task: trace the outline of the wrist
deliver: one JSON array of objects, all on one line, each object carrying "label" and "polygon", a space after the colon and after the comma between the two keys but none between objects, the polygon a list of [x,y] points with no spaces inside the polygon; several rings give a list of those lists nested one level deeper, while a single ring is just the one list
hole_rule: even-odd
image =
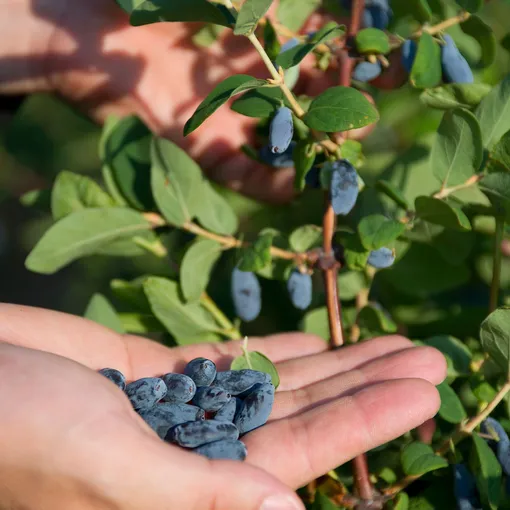
[{"label": "wrist", "polygon": [[29,0],[6,0],[4,5],[9,15],[0,17],[0,60],[2,64],[0,68],[0,94],[18,94],[52,90],[51,81],[48,71],[48,62],[51,57],[51,41],[58,30],[59,22],[63,15],[68,4],[68,0],[40,0],[36,2]]}]

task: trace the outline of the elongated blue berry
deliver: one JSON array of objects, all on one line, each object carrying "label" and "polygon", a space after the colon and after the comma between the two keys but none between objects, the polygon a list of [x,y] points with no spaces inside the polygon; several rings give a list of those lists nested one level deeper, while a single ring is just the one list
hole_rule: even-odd
[{"label": "elongated blue berry", "polygon": [[454,41],[450,35],[446,34],[443,36],[445,43],[441,49],[441,57],[443,76],[443,81],[446,83],[473,83],[474,79],[473,74],[469,65],[458,49]]},{"label": "elongated blue berry", "polygon": [[293,125],[292,113],[290,109],[286,107],[280,107],[275,114],[270,124],[269,137],[269,143],[272,153],[282,153],[286,151],[292,140],[294,130]]},{"label": "elongated blue berry", "polygon": [[234,306],[237,314],[244,322],[249,322],[257,318],[261,310],[261,290],[259,282],[254,273],[241,271],[235,267],[232,274],[231,286],[231,290]]},{"label": "elongated blue berry", "polygon": [[132,382],[127,385],[125,391],[134,409],[140,411],[149,409],[164,397],[167,391],[167,388],[163,380],[159,378],[142,378]]},{"label": "elongated blue berry", "polygon": [[248,369],[241,370],[231,370],[218,372],[217,376],[213,384],[222,388],[227,391],[232,395],[236,396],[244,393],[258,383],[270,383],[271,379],[270,375],[264,372]]},{"label": "elongated blue berry", "polygon": [[416,56],[417,46],[416,41],[408,39],[403,43],[402,48],[402,64],[409,74],[410,73]]},{"label": "elongated blue berry", "polygon": [[310,306],[312,299],[312,279],[310,275],[301,273],[298,269],[292,271],[287,282],[287,287],[292,304],[299,310],[305,310]]},{"label": "elongated blue berry", "polygon": [[247,450],[245,444],[238,440],[227,439],[205,444],[192,450],[193,452],[214,460],[233,460],[244,461],[247,455]]},{"label": "elongated blue berry", "polygon": [[209,386],[205,387],[198,387],[195,395],[193,399],[192,403],[206,411],[213,412],[217,411],[231,399],[231,394],[224,389],[218,386]]},{"label": "elongated blue berry", "polygon": [[395,259],[395,255],[394,251],[386,247],[383,247],[379,249],[371,252],[368,258],[368,264],[375,268],[382,269],[390,267],[394,263]]},{"label": "elongated blue berry", "polygon": [[293,152],[297,144],[293,141],[286,150],[282,153],[272,153],[270,146],[264,146],[259,152],[259,157],[263,163],[264,163],[275,168],[289,168],[294,167]]},{"label": "elongated blue berry", "polygon": [[280,50],[280,54],[295,47],[299,44],[300,44],[299,40],[295,38],[291,38],[282,45]]},{"label": "elongated blue berry", "polygon": [[275,387],[270,383],[265,383],[252,392],[248,394],[244,400],[241,408],[235,419],[235,424],[239,430],[239,434],[245,434],[265,424],[270,416],[274,402],[275,392]]},{"label": "elongated blue berry", "polygon": [[392,9],[390,8],[388,0],[366,0],[363,16],[363,26],[366,28],[377,28],[381,30],[386,29],[390,22],[393,15]]},{"label": "elongated blue berry", "polygon": [[312,189],[320,189],[321,187],[320,176],[320,170],[318,167],[314,166],[308,172],[305,177],[305,182],[307,186],[308,187]]},{"label": "elongated blue berry", "polygon": [[165,436],[165,440],[175,443],[186,448],[195,448],[205,444],[220,440],[228,439],[237,440],[239,436],[239,431],[235,425],[227,422],[212,420],[206,420],[202,421],[194,421],[181,424],[171,428]]},{"label": "elongated blue berry", "polygon": [[332,206],[336,215],[347,215],[353,208],[356,202],[359,192],[359,188],[357,172],[349,161],[345,160],[339,160],[332,164],[333,169],[331,175],[330,193]]},{"label": "elongated blue berry", "polygon": [[168,373],[161,377],[167,387],[167,391],[165,397],[162,399],[166,402],[175,403],[185,403],[192,400],[196,391],[196,384],[191,378],[186,375],[173,373]]},{"label": "elongated blue berry", "polygon": [[497,440],[493,441],[489,440],[489,445],[496,451],[496,455],[504,473],[510,476],[510,440],[505,430],[496,419],[489,417],[481,423],[481,431],[484,433],[497,436]]},{"label": "elongated blue berry", "polygon": [[232,398],[218,410],[214,417],[215,420],[233,422],[236,413],[237,403],[237,398]]},{"label": "elongated blue berry", "polygon": [[184,374],[191,378],[195,382],[196,386],[209,386],[215,379],[217,371],[214,362],[205,358],[195,358],[187,364],[184,370]]},{"label": "elongated blue berry", "polygon": [[126,386],[126,379],[124,375],[118,370],[110,368],[106,368],[99,370],[99,373],[107,378],[117,385],[121,390],[125,390]]},{"label": "elongated blue berry", "polygon": [[468,469],[466,465],[462,463],[454,465],[454,493],[458,510],[476,510],[481,509],[481,505],[478,496],[476,482],[475,478]]},{"label": "elongated blue berry", "polygon": [[380,62],[373,63],[364,61],[357,64],[354,70],[353,75],[353,79],[363,82],[368,82],[374,79],[380,75],[382,71],[382,68]]},{"label": "elongated blue berry", "polygon": [[201,408],[191,405],[186,404],[164,403],[160,403],[145,411],[139,413],[142,418],[158,435],[162,439],[164,439],[169,429],[173,426],[192,421],[205,419],[205,412]]}]

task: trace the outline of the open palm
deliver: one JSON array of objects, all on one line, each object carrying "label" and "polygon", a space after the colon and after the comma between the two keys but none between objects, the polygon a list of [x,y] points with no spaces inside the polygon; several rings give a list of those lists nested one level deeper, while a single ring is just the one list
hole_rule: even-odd
[{"label": "open palm", "polygon": [[160,441],[131,408],[128,400],[116,387],[94,371],[106,367],[119,368],[129,380],[181,370],[189,360],[201,356],[213,359],[221,370],[227,368],[233,356],[240,354],[240,342],[196,345],[170,349],[144,338],[119,335],[87,320],[55,312],[13,305],[0,305],[0,339],[8,343],[0,346],[0,360],[4,382],[0,395],[1,408],[10,410],[0,418],[4,444],[0,472],[9,481],[13,476],[9,461],[22,466],[9,487],[31,485],[31,491],[18,491],[27,507],[46,508],[31,504],[31,498],[54,498],[48,508],[65,508],[66,495],[73,498],[78,487],[82,496],[103,503],[114,502],[120,508],[259,508],[261,499],[272,487],[277,491],[280,482],[295,489],[357,455],[390,440],[419,425],[436,413],[440,402],[435,386],[445,378],[445,362],[438,350],[416,346],[402,337],[388,336],[327,353],[324,341],[314,336],[295,333],[250,339],[250,349],[262,351],[276,363],[281,379],[269,424],[243,437],[248,449],[247,464],[228,461],[210,461]]}]

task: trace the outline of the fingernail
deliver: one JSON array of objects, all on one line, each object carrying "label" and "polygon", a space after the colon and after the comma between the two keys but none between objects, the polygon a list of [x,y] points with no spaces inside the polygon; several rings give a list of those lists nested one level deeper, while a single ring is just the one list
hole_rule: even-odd
[{"label": "fingernail", "polygon": [[272,496],[264,500],[259,510],[304,510],[304,507],[301,502],[290,496],[282,495],[278,495],[276,496]]}]

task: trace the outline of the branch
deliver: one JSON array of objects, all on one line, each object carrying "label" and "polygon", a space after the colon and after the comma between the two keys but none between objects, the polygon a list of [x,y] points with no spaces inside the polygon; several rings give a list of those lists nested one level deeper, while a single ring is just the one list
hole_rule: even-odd
[{"label": "branch", "polygon": [[[450,450],[451,446],[456,444],[472,433],[478,425],[488,417],[496,407],[505,397],[510,390],[510,382],[506,382],[485,409],[468,421],[465,425],[461,426],[436,449],[435,453],[439,455],[444,455]],[[393,497],[413,482],[421,477],[421,475],[415,475],[406,477],[399,482],[389,487],[383,491],[385,495]]]}]

